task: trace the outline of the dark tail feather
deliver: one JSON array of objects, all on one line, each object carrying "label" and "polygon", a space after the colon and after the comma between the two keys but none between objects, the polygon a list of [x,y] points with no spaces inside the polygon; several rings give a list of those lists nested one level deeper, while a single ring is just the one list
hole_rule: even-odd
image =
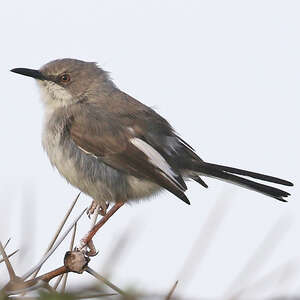
[{"label": "dark tail feather", "polygon": [[208,185],[199,177],[201,176],[192,176],[191,178],[195,181],[202,185],[203,187],[208,188]]},{"label": "dark tail feather", "polygon": [[215,168],[229,173],[241,175],[257,179],[265,181],[272,182],[278,184],[289,186],[293,186],[293,183],[290,182],[282,179],[271,176],[266,175],[249,171],[235,168],[219,165],[216,164],[206,163],[207,166],[210,166]]},{"label": "dark tail feather", "polygon": [[234,175],[229,173],[229,169],[233,173],[241,175],[248,176],[254,178],[290,186],[294,184],[287,181],[283,180],[273,177],[256,173],[238,169],[206,163],[204,163],[199,168],[199,172],[207,176],[227,181],[231,183],[236,184],[241,186],[261,193],[274,198],[278,200],[283,202],[287,202],[287,200],[283,198],[290,195],[289,193],[279,189],[249,180],[245,178]]}]

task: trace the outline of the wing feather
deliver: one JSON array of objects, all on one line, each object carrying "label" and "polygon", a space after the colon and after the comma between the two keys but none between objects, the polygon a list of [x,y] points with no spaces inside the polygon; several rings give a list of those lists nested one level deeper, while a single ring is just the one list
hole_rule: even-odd
[{"label": "wing feather", "polygon": [[184,193],[186,186],[180,174],[177,174],[160,153],[140,137],[134,136],[132,130],[128,130],[127,127],[121,127],[118,122],[111,116],[107,117],[103,116],[101,120],[93,118],[93,114],[87,114],[83,111],[73,116],[69,128],[71,138],[78,148],[87,154],[95,156],[108,165],[123,172],[134,176],[138,178],[143,178],[151,181],[163,187],[178,197],[189,205],[189,201]]}]

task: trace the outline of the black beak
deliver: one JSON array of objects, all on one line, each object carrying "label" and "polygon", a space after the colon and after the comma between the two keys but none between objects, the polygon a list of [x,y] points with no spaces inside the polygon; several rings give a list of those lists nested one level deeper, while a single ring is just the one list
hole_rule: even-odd
[{"label": "black beak", "polygon": [[12,72],[17,73],[22,75],[27,76],[40,80],[46,80],[45,76],[39,71],[38,70],[23,68],[16,68],[11,70]]}]

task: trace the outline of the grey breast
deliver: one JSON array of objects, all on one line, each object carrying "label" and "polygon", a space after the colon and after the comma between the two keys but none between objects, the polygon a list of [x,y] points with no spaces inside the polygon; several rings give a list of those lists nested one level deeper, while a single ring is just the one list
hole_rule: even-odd
[{"label": "grey breast", "polygon": [[69,116],[67,109],[57,109],[53,112],[47,115],[45,120],[42,139],[43,146],[49,157],[51,164],[56,167],[60,174],[67,179],[68,182],[90,196],[94,199],[100,202],[110,201],[127,200],[130,196],[130,187],[127,178],[128,176],[112,168],[105,164],[99,159],[90,154],[86,153],[77,147],[71,139],[67,128]]}]

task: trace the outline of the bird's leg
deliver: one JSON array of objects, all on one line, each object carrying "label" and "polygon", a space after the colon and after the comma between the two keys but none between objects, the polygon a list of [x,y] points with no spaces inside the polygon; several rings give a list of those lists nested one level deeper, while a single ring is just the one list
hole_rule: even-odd
[{"label": "bird's leg", "polygon": [[97,252],[92,242],[92,239],[97,232],[109,219],[117,210],[123,206],[125,202],[118,202],[114,204],[114,205],[93,227],[81,240],[79,250],[83,250],[86,246],[92,251],[87,252],[87,256],[88,255],[92,256],[97,254]]}]

